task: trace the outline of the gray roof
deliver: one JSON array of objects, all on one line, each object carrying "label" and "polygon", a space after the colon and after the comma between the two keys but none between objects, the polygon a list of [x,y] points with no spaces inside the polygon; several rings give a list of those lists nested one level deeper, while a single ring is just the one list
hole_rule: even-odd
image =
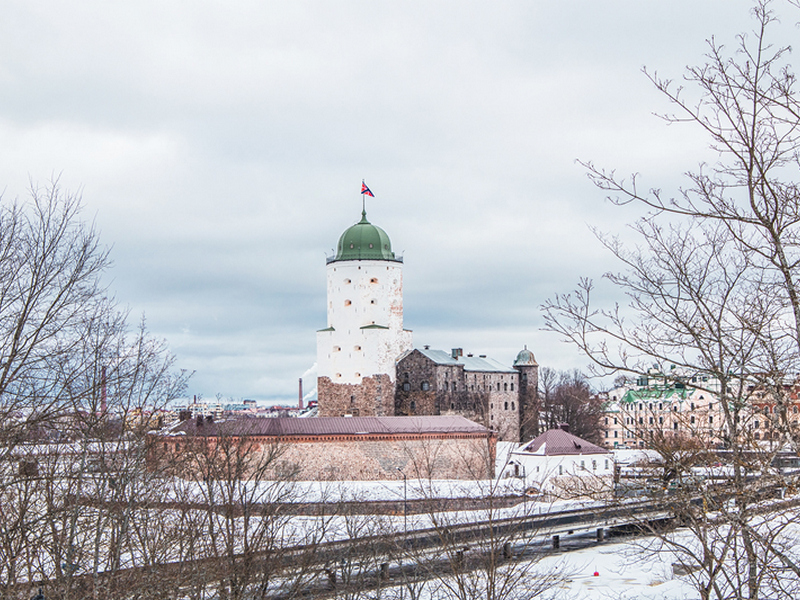
[{"label": "gray roof", "polygon": [[300,419],[296,418],[250,418],[246,417],[209,422],[205,420],[199,427],[197,418],[185,421],[171,431],[172,434],[211,436],[224,435],[277,436],[275,437],[318,435],[398,434],[465,433],[489,433],[488,429],[461,416],[449,415],[443,416],[387,417],[324,417]]},{"label": "gray roof", "polygon": [[418,349],[419,352],[437,364],[444,365],[459,365],[458,361],[453,358],[450,353],[441,350],[425,349]]},{"label": "gray roof", "polygon": [[550,429],[514,452],[518,452],[544,455],[548,456],[563,455],[608,454],[611,452],[592,443],[582,439],[561,429]]},{"label": "gray roof", "polygon": [[461,356],[455,360],[450,353],[441,350],[427,349],[418,349],[419,352],[437,364],[452,366],[463,365],[465,371],[470,372],[485,372],[518,373],[515,369],[508,367],[493,359],[487,357]]}]

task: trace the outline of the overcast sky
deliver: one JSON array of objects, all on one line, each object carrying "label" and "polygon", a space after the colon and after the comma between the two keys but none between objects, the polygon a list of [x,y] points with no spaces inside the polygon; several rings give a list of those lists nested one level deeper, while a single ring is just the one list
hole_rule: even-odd
[{"label": "overcast sky", "polygon": [[[683,172],[709,156],[705,139],[690,126],[667,126],[652,114],[670,109],[641,71],[643,65],[673,79],[701,60],[709,35],[732,45],[736,33],[752,27],[745,0],[442,2],[319,1],[265,2],[82,1],[77,3],[5,0],[0,25],[0,187],[6,200],[25,197],[29,180],[43,182],[58,173],[63,188],[82,192],[87,218],[94,219],[114,258],[111,287],[136,318],[144,312],[153,333],[167,339],[180,367],[195,371],[189,393],[269,401],[296,400],[297,379],[315,362],[315,330],[325,327],[325,260],[344,229],[360,219],[362,177],[377,196],[367,203],[369,220],[387,230],[396,252],[404,254],[405,322],[417,345],[487,354],[507,364],[526,343],[541,364],[561,369],[585,366],[586,360],[542,327],[539,305],[555,293],[570,291],[581,276],[598,277],[617,266],[590,233],[590,226],[618,233],[636,214],[608,206],[575,159],[590,160],[623,173],[639,171],[645,184],[675,190]],[[796,13],[777,3],[784,14],[783,43],[794,42]]]}]

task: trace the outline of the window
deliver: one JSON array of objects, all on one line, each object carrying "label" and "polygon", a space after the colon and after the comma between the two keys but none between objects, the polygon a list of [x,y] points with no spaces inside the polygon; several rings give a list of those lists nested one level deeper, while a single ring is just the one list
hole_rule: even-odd
[{"label": "window", "polygon": [[760,424],[758,420],[757,419],[754,423],[754,428],[757,429],[759,428]]},{"label": "window", "polygon": [[609,418],[607,417],[605,417],[604,421],[607,426],[609,423]]},{"label": "window", "polygon": [[677,422],[673,422],[673,429],[676,430],[678,429],[678,424]]},{"label": "window", "polygon": [[351,305],[351,301],[348,299],[347,298],[344,302],[344,306],[349,306]]},{"label": "window", "polygon": [[427,381],[423,381],[421,384],[421,390],[424,391],[429,391],[430,387],[429,383]]},{"label": "window", "polygon": [[585,462],[586,461],[582,460],[581,459],[580,464],[581,469],[585,469]]},{"label": "window", "polygon": [[691,416],[690,421],[691,424],[694,424],[695,422],[695,417],[693,416]]},{"label": "window", "polygon": [[597,463],[596,460],[592,460],[592,470],[595,471],[596,471],[597,467]]},{"label": "window", "polygon": [[696,404],[692,403],[690,405],[690,410],[695,410],[695,405]]},{"label": "window", "polygon": [[371,299],[373,300],[370,300],[370,304],[372,305],[376,305],[377,303],[375,299]]},{"label": "window", "polygon": [[508,410],[508,402],[505,402],[504,405],[504,410]]},{"label": "window", "polygon": [[614,438],[617,438],[618,437],[618,433],[615,429],[614,434]]},{"label": "window", "polygon": [[370,281],[371,284],[376,284],[378,283],[378,279],[376,278],[371,278]]},{"label": "window", "polygon": [[510,390],[513,391],[514,391],[514,384],[512,381],[510,385]]},{"label": "window", "polygon": [[352,395],[350,397],[350,403],[352,406],[355,402],[355,397],[356,396]]},{"label": "window", "polygon": [[563,466],[561,465],[559,465],[559,470],[558,468],[559,474],[560,475],[564,474],[563,473]]},{"label": "window", "polygon": [[511,409],[512,411],[515,410],[515,404],[512,400],[511,405]]},{"label": "window", "polygon": [[406,382],[403,383],[402,386],[403,391],[407,392],[410,391],[410,383],[406,381]]},{"label": "window", "polygon": [[609,469],[609,462],[607,458],[604,462],[604,469],[607,470]]},{"label": "window", "polygon": [[344,282],[346,284],[350,284],[351,282],[351,280],[349,279],[345,279]]},{"label": "window", "polygon": [[649,425],[653,425],[654,421],[653,417],[651,417],[653,416],[649,417]]},{"label": "window", "polygon": [[508,391],[508,384],[506,383],[503,384],[504,387],[504,391]]},{"label": "window", "polygon": [[416,409],[416,403],[413,399],[410,403],[410,412],[414,413]]},{"label": "window", "polygon": [[712,424],[713,424],[713,416],[709,416],[709,423]]},{"label": "window", "polygon": [[354,348],[355,351],[361,351],[361,347],[360,345],[356,345]]}]

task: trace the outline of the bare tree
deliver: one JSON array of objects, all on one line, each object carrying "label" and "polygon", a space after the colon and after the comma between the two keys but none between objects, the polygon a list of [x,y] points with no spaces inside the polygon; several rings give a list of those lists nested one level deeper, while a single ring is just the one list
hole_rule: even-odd
[{"label": "bare tree", "polygon": [[164,343],[152,338],[143,324],[132,334],[127,323],[127,315],[107,294],[100,278],[111,263],[94,227],[81,219],[80,197],[63,192],[55,181],[44,187],[32,186],[30,202],[0,203],[0,491],[3,526],[0,530],[0,587],[8,597],[14,596],[25,582],[45,581],[47,591],[64,598],[83,597],[89,585],[99,593],[98,578],[138,563],[140,555],[130,542],[135,506],[150,488],[152,478],[145,468],[145,432],[152,428],[150,414],[183,392],[188,373],[178,373]]},{"label": "bare tree", "polygon": [[556,428],[567,424],[572,434],[597,444],[603,443],[601,421],[603,414],[603,402],[591,388],[585,375],[577,370],[560,372],[547,368],[542,369],[544,376],[540,378],[542,388],[541,393],[540,421],[544,429]]},{"label": "bare tree", "polygon": [[[593,303],[593,282],[583,279],[574,293],[556,296],[544,305],[547,327],[579,346],[602,373],[645,373],[654,364],[697,375],[690,384],[718,397],[723,413],[728,476],[697,504],[698,488],[675,504],[694,536],[682,546],[672,534],[658,539],[704,568],[695,582],[702,597],[755,597],[776,593],[770,575],[776,566],[790,566],[779,554],[779,532],[758,516],[757,506],[777,475],[771,465],[776,447],[756,442],[750,428],[754,399],[766,396],[778,407],[778,417],[788,414],[786,387],[798,372],[800,352],[800,299],[798,293],[800,198],[796,176],[800,160],[800,112],[794,76],[787,61],[789,48],[772,46],[767,38],[777,20],[770,0],[756,0],[753,10],[756,26],[752,34],[741,35],[734,53],[711,39],[706,63],[687,70],[686,88],[648,73],[654,84],[675,106],[677,112],[663,117],[669,122],[692,122],[703,130],[720,157],[716,164],[688,173],[688,185],[672,198],[655,189],[640,191],[635,175],[628,182],[587,162],[590,176],[618,204],[638,203],[646,212],[633,228],[640,242],[630,249],[619,238],[599,236],[625,270],[605,277],[630,298],[629,306],[598,310]],[[789,437],[788,418],[781,417],[780,437]],[[696,455],[672,452],[672,463]],[[654,438],[651,445],[667,454],[667,445]],[[684,463],[673,469],[690,468]]]}]

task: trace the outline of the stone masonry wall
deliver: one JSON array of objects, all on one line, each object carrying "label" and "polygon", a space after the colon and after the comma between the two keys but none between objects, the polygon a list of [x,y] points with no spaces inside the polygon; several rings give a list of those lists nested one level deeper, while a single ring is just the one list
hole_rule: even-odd
[{"label": "stone masonry wall", "polygon": [[394,394],[395,388],[388,374],[382,374],[363,378],[361,385],[349,384],[335,384],[327,377],[318,377],[318,404],[319,416],[323,417],[360,416],[394,416],[395,399]]},{"label": "stone masonry wall", "polygon": [[398,468],[410,478],[435,479],[485,479],[494,477],[494,461],[496,438],[460,437],[453,436],[447,439],[431,437],[400,439],[321,441],[310,443],[288,442],[281,454],[279,472],[285,472],[297,469],[296,479],[301,480],[330,481],[355,480],[393,480],[401,477]]},{"label": "stone masonry wall", "polygon": [[[390,480],[400,478],[399,468],[408,478],[473,480],[494,478],[497,437],[488,432],[484,434],[455,433],[447,434],[383,434],[316,436],[282,440],[274,437],[258,436],[245,438],[187,437],[162,441],[154,435],[148,453],[148,466],[154,469],[169,469],[178,476],[192,478],[252,479],[314,481]],[[227,451],[220,451],[217,444],[224,444]]]}]

